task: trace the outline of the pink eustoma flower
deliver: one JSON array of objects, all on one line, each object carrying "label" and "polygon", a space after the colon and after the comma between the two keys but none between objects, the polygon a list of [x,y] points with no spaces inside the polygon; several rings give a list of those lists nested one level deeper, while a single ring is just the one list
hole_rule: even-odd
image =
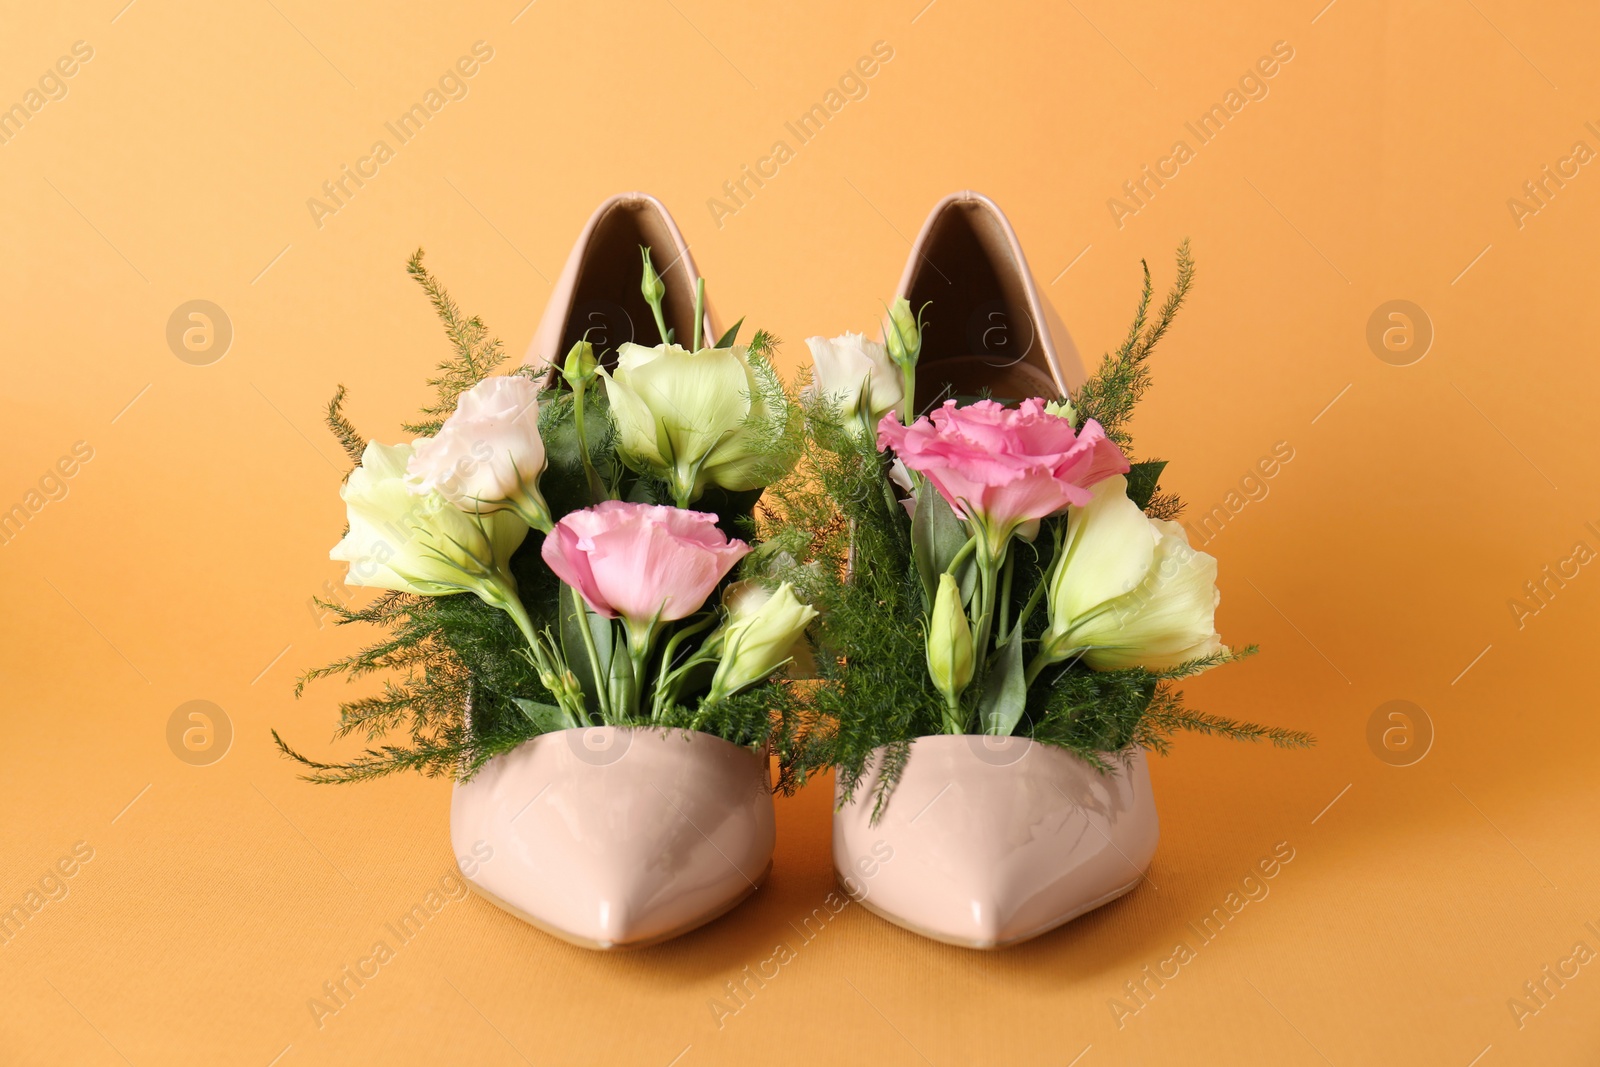
[{"label": "pink eustoma flower", "polygon": [[684,618],[699,610],[721,579],[751,548],[744,542],[727,538],[717,526],[715,515],[669,507],[617,501],[610,501],[565,515],[543,541],[542,558],[562,581],[574,588],[596,612],[608,618],[622,617],[635,627]]},{"label": "pink eustoma flower", "polygon": [[1056,513],[1067,505],[1082,506],[1091,499],[1090,487],[1107,477],[1129,471],[1129,462],[1093,418],[1076,434],[1070,420],[1047,413],[1041,399],[1024,400],[1016,411],[988,399],[960,408],[954,400],[906,428],[892,412],[879,422],[879,448],[891,447],[906,467],[924,473],[958,515],[979,525],[991,551],[997,553],[1019,525]]}]

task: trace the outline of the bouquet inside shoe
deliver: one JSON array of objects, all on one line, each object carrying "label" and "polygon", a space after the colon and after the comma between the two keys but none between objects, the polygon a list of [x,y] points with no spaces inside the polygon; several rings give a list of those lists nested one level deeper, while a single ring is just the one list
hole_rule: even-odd
[{"label": "bouquet inside shoe", "polygon": [[316,762],[277,742],[317,782],[355,781],[406,769],[469,780],[491,759],[548,732],[603,726],[679,728],[707,733],[739,746],[785,749],[792,722],[768,715],[773,691],[814,613],[786,584],[731,579],[751,551],[751,510],[765,485],[788,473],[800,451],[800,414],[771,363],[774,341],[764,332],[740,346],[736,326],[721,338],[702,338],[704,282],[697,284],[694,338],[674,338],[661,311],[664,287],[645,248],[640,289],[654,312],[662,343],[601,352],[580,340],[559,367],[495,374],[502,352],[477,318],[466,318],[423,266],[420,250],[409,265],[442,320],[455,352],[433,380],[439,401],[404,429],[414,437],[397,445],[365,440],[342,413],[343,388],[329,406],[328,421],[355,464],[342,489],[349,529],[330,555],[349,564],[346,584],[384,590],[365,606],[323,603],[342,623],[368,623],[389,631],[382,641],[305,676],[386,674],[382,692],[343,703],[337,734],[386,742],[342,763]]},{"label": "bouquet inside shoe", "polygon": [[764,487],[789,472],[801,449],[802,419],[771,363],[773,340],[763,332],[741,347],[736,326],[721,338],[705,338],[704,281],[696,281],[693,337],[676,339],[663,314],[665,287],[644,247],[641,290],[662,341],[597,352],[584,334],[557,366],[524,367],[499,375],[500,349],[477,318],[465,318],[415,255],[409,269],[427,292],[455,350],[432,381],[440,396],[398,445],[365,440],[342,412],[342,388],[328,408],[328,421],[355,464],[342,489],[349,526],[330,556],[348,564],[346,584],[383,590],[365,606],[322,605],[344,623],[370,623],[388,631],[381,641],[305,676],[387,676],[379,692],[342,703],[337,738],[363,734],[371,747],[345,762],[313,761],[273,736],[312,782],[351,782],[405,770],[452,777],[451,836],[462,875],[477,892],[512,914],[576,945],[601,949],[654,944],[718,917],[756,889],[770,869],[775,835],[768,753],[790,753],[797,720],[771,712],[803,633],[817,615],[789,586],[754,573],[751,510]]},{"label": "bouquet inside shoe", "polygon": [[[916,418],[918,364],[925,324],[902,297],[891,307],[883,345],[856,335],[810,339],[814,377],[801,394],[812,446],[801,472],[770,490],[763,506],[774,532],[769,547],[784,579],[822,612],[816,635],[818,683],[782,694],[817,722],[795,760],[800,775],[836,769],[835,864],[847,886],[874,872],[862,902],[904,926],[958,944],[985,948],[1032,936],[1134,886],[1154,852],[1156,823],[1142,750],[1165,751],[1173,731],[1189,730],[1292,747],[1311,743],[1303,732],[1237,721],[1188,709],[1174,683],[1254,651],[1226,647],[1215,630],[1217,560],[1193,548],[1175,518],[1182,504],[1159,486],[1165,462],[1132,460],[1128,419],[1150,379],[1147,361],[1189,290],[1193,272],[1185,244],[1174,290],[1152,316],[1149,272],[1128,338],[1082,387],[1061,398],[942,397],[927,380],[920,399],[932,412]],[[886,844],[896,859],[877,862]]]}]

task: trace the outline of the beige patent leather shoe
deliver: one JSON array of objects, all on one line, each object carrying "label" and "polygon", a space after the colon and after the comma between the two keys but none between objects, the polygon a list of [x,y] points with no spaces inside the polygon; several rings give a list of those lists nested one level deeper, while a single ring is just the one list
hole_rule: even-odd
[{"label": "beige patent leather shoe", "polygon": [[641,947],[670,939],[723,915],[755,891],[770,871],[775,842],[774,812],[766,756],[708,734],[606,726],[544,733],[489,761],[471,781],[456,783],[451,799],[451,836],[462,874],[475,891],[508,912],[568,942],[594,949]]},{"label": "beige patent leather shoe", "polygon": [[[555,285],[545,311],[527,351],[524,363],[541,369],[558,365],[572,346],[586,335],[603,357],[629,341],[651,347],[661,342],[649,305],[640,293],[641,267],[640,245],[651,247],[654,266],[665,284],[664,317],[677,342],[687,347],[692,340],[697,273],[688,245],[666,207],[658,199],[638,191],[614,195],[601,203],[580,234]],[[706,309],[703,335],[711,345],[719,337],[709,305]]]},{"label": "beige patent leather shoe", "polygon": [[852,802],[836,809],[833,825],[833,857],[839,884],[871,911],[901,927],[942,942],[978,950],[1000,948],[1036,937],[1132,890],[1143,880],[1157,846],[1159,827],[1145,756],[1137,747],[1118,757],[1115,773],[1101,773],[1068,750],[1019,737],[937,735],[913,740],[903,772],[876,826],[871,819],[883,750],[874,753],[872,771],[859,783]]},{"label": "beige patent leather shoe", "polygon": [[1034,279],[1016,233],[1000,208],[990,198],[969,190],[946,195],[932,210],[914,243],[897,291],[917,311],[927,304],[923,349],[918,365],[916,408],[921,413],[950,397],[969,398],[985,393],[1002,402],[1034,397],[1058,398],[1084,381],[1084,370],[1063,324]]}]

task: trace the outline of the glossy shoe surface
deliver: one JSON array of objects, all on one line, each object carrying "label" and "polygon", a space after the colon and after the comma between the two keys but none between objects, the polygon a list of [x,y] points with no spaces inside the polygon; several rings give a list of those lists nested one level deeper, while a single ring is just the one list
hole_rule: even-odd
[{"label": "glossy shoe surface", "polygon": [[450,835],[465,878],[478,893],[515,915],[573,944],[600,949],[642,946],[669,939],[721,916],[755,890],[769,872],[776,836],[766,757],[708,734],[640,728],[594,727],[543,734],[492,760],[471,780],[454,786]]},{"label": "glossy shoe surface", "polygon": [[[640,246],[651,247],[653,264],[666,286],[664,315],[677,343],[687,347],[692,341],[696,283],[699,277],[688,246],[670,213],[658,199],[637,191],[612,196],[601,203],[582,230],[555,285],[523,362],[540,370],[559,363],[574,344],[587,335],[598,352],[614,354],[623,342],[653,346],[661,341],[650,307],[640,292],[642,265]],[[708,345],[718,338],[708,306],[703,326]]]},{"label": "glossy shoe surface", "polygon": [[972,191],[960,191],[943,198],[930,213],[916,239],[897,290],[917,312],[927,304],[923,351],[918,365],[917,410],[921,413],[951,397],[966,401],[986,392],[996,400],[1013,402],[1031,397],[1059,398],[1083,382],[1084,371],[1063,324],[1033,277],[1016,231],[992,199]]},{"label": "glossy shoe surface", "polygon": [[[876,769],[863,779],[852,802],[835,811],[833,854],[837,878],[865,907],[895,924],[936,940],[964,947],[994,949],[1036,937],[1137,887],[1149,866],[1158,840],[1158,821],[1144,753],[1135,748],[1118,757],[1115,773],[1101,773],[1067,750],[1022,738],[943,735],[914,740],[905,768],[876,827],[871,822]],[[881,748],[874,755],[874,768],[881,766]]]}]

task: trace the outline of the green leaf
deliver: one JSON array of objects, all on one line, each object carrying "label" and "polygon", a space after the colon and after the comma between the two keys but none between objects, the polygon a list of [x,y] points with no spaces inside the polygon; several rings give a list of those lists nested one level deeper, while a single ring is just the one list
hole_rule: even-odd
[{"label": "green leaf", "polygon": [[1164,460],[1148,460],[1132,464],[1127,476],[1127,496],[1142,509],[1146,508],[1158,487],[1159,478],[1168,462]]},{"label": "green leaf", "polygon": [[[925,610],[930,610],[937,593],[940,574],[944,573],[969,539],[968,531],[929,479],[921,478],[914,493],[915,509],[912,519],[912,535],[913,551],[925,598]],[[961,587],[963,602],[969,601],[976,576],[976,569],[968,562],[955,577]]]},{"label": "green leaf", "polygon": [[[584,693],[586,709],[597,715],[601,709],[600,698],[610,674],[614,652],[613,643],[614,631],[608,619],[591,613],[577,592],[563,583],[560,590],[560,627],[563,655],[569,667],[577,677]],[[600,678],[596,677],[581,626],[589,627],[599,662]]]},{"label": "green leaf", "polygon": [[998,736],[1009,736],[1022,716],[1026,703],[1027,682],[1023,656],[1021,631],[1015,629],[998,651],[996,659],[988,675],[979,705],[979,721],[983,733]]},{"label": "green leaf", "polygon": [[719,349],[731,348],[735,345],[737,335],[743,323],[744,318],[742,318],[725,332],[713,347]]},{"label": "green leaf", "polygon": [[541,734],[579,727],[583,724],[578,723],[562,709],[556,705],[521,698],[513,697],[512,701]]}]

